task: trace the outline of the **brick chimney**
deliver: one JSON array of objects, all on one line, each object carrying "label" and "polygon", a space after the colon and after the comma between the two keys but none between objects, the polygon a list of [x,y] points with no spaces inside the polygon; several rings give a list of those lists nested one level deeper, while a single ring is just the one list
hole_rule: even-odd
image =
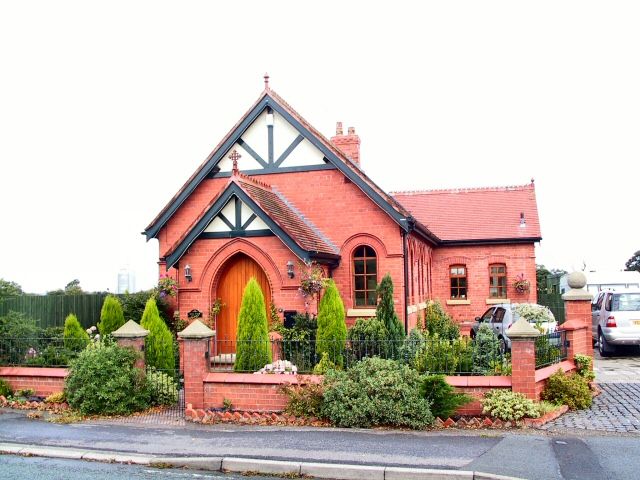
[{"label": "brick chimney", "polygon": [[331,138],[331,143],[340,150],[354,163],[360,166],[360,139],[358,135],[356,135],[354,127],[349,127],[346,135],[343,134],[342,122],[336,122],[336,135]]}]

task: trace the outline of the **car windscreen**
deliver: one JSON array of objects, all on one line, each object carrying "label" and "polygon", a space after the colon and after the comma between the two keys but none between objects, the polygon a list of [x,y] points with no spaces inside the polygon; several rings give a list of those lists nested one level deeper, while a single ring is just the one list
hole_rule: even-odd
[{"label": "car windscreen", "polygon": [[640,293],[626,293],[624,294],[617,294],[613,295],[612,308],[613,311],[640,311]]}]

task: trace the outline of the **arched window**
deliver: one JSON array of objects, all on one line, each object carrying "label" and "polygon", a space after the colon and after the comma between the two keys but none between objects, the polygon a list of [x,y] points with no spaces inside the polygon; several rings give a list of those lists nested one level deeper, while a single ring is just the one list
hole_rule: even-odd
[{"label": "arched window", "polygon": [[360,246],[355,249],[353,256],[354,288],[354,299],[356,307],[375,307],[377,304],[377,296],[376,292],[377,282],[377,260],[375,251],[370,246]]},{"label": "arched window", "polygon": [[489,266],[490,282],[490,298],[507,298],[506,264],[492,264]]}]

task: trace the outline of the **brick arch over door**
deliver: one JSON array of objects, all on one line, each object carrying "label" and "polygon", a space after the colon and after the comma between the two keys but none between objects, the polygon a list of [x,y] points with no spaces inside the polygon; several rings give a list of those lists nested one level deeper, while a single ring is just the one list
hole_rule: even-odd
[{"label": "brick arch over door", "polygon": [[258,263],[244,253],[237,253],[227,260],[222,268],[216,290],[212,295],[215,299],[219,297],[224,305],[217,317],[216,327],[217,353],[234,353],[238,316],[240,310],[243,293],[246,285],[252,277],[256,279],[262,290],[265,300],[265,312],[268,318],[268,307],[271,301],[271,289],[267,275]]}]

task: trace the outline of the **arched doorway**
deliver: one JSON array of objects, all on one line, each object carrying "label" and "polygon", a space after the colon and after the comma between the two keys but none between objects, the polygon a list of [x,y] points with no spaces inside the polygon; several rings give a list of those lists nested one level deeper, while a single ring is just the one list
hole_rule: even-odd
[{"label": "arched doorway", "polygon": [[240,310],[244,289],[251,277],[255,277],[264,294],[267,317],[271,300],[271,293],[269,281],[263,269],[255,261],[245,254],[239,253],[229,259],[224,266],[217,287],[215,297],[220,298],[224,305],[218,315],[216,325],[216,354],[232,353],[236,351],[235,345],[238,316]]}]

